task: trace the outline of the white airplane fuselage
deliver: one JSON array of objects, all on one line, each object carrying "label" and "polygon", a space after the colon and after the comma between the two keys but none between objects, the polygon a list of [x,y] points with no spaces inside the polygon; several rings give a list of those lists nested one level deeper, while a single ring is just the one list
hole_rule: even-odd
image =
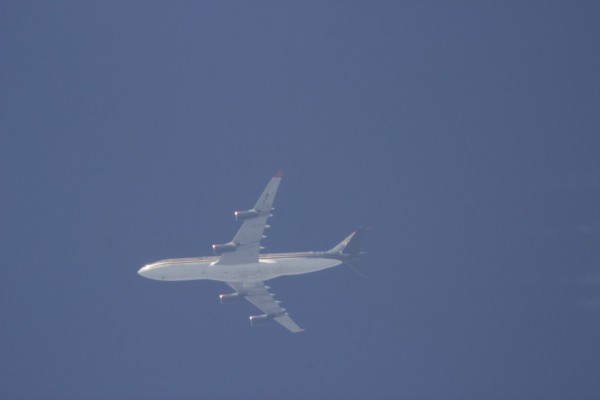
[{"label": "white airplane fuselage", "polygon": [[231,265],[216,264],[220,257],[205,257],[170,259],[159,261],[146,265],[137,272],[144,277],[157,280],[172,281],[199,280],[211,280],[229,282],[253,282],[269,280],[281,276],[305,274],[337,266],[343,262],[339,259],[325,256],[324,252],[309,252],[305,253],[260,254],[258,263],[235,264]]}]

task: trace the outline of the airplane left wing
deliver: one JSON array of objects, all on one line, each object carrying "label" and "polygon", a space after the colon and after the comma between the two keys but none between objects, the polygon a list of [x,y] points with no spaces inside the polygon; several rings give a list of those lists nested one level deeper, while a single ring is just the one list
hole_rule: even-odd
[{"label": "airplane left wing", "polygon": [[235,250],[223,254],[216,264],[241,264],[254,263],[258,262],[260,247],[260,241],[262,240],[264,231],[267,226],[266,221],[271,215],[273,202],[283,174],[279,172],[270,180],[254,207],[250,210],[236,213],[239,218],[244,218],[244,222],[230,244],[235,245]]},{"label": "airplane left wing", "polygon": [[265,313],[264,315],[250,317],[251,324],[255,324],[272,319],[279,323],[293,333],[303,332],[304,330],[297,325],[289,316],[285,309],[280,306],[280,302],[274,299],[272,294],[268,292],[269,287],[262,282],[228,282],[226,283],[247,300]]}]

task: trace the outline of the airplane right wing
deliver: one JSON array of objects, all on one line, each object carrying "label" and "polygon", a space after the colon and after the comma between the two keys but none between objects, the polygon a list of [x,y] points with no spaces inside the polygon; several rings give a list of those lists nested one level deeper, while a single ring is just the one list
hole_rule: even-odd
[{"label": "airplane right wing", "polygon": [[296,333],[305,331],[297,325],[289,316],[285,309],[280,306],[280,302],[274,299],[272,294],[268,292],[269,287],[262,282],[228,282],[226,283],[247,300],[265,313],[264,315],[250,317],[251,324],[254,325],[271,320],[274,320],[292,332]]},{"label": "airplane right wing", "polygon": [[262,240],[264,231],[267,226],[266,221],[271,215],[273,202],[283,174],[279,172],[270,180],[266,187],[253,208],[247,211],[236,212],[236,216],[244,221],[238,232],[230,243],[225,245],[234,247],[234,251],[225,252],[220,258],[216,264],[245,264],[258,262],[260,247],[260,241]]}]

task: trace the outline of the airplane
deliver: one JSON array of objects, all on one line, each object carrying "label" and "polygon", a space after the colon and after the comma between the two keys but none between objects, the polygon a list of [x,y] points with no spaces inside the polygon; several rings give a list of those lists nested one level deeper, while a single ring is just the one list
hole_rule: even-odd
[{"label": "airplane", "polygon": [[274,199],[282,178],[282,172],[278,172],[269,182],[252,209],[234,212],[236,219],[243,222],[235,237],[228,243],[212,245],[214,256],[188,258],[164,259],[144,266],[137,272],[143,277],[156,280],[169,281],[200,280],[205,279],[225,282],[233,289],[233,293],[220,294],[220,303],[228,303],[245,299],[261,310],[263,314],[249,316],[250,324],[254,326],[273,321],[277,322],[293,333],[304,332],[291,318],[288,312],[274,296],[264,282],[277,277],[309,273],[337,266],[355,259],[365,253],[360,249],[366,228],[359,228],[337,245],[327,251],[268,254],[259,253],[265,248],[260,246],[261,240],[266,238],[263,231],[271,227],[265,223],[272,216]]}]

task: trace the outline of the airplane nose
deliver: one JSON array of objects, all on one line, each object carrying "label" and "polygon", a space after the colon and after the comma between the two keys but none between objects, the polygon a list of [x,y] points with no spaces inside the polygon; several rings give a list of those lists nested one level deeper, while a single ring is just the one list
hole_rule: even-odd
[{"label": "airplane nose", "polygon": [[138,270],[138,274],[145,277],[147,273],[150,269],[150,267],[151,266],[147,265]]}]

